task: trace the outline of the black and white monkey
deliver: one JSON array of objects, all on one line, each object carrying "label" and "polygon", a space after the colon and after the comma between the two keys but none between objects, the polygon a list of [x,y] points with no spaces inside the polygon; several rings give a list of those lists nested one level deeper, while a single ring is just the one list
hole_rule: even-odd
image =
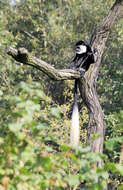
[{"label": "black and white monkey", "polygon": [[[96,62],[97,58],[97,52],[94,50],[93,50],[89,44],[82,41],[78,41],[75,46],[76,46],[76,54],[69,67],[69,69],[78,70],[79,70],[81,75],[83,76],[88,69],[89,69],[90,65]],[[78,109],[77,96],[78,80],[76,78],[75,82],[74,91],[74,101],[72,115],[72,119],[70,141],[71,145],[75,147],[78,145],[79,141],[79,113]]]},{"label": "black and white monkey", "polygon": [[83,74],[89,69],[90,65],[94,63],[97,60],[95,60],[97,52],[91,48],[91,46],[89,44],[82,41],[78,41],[75,46],[76,46],[76,54],[69,67],[70,69],[79,70],[81,74]]}]

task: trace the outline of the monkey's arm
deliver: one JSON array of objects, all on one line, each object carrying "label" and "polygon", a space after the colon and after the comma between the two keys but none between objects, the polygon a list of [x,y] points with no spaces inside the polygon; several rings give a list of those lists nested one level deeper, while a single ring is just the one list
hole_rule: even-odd
[{"label": "monkey's arm", "polygon": [[79,69],[83,60],[83,57],[79,58],[78,59],[76,55],[70,64],[68,68],[71,69],[80,71],[79,70]]},{"label": "monkey's arm", "polygon": [[69,69],[77,70],[76,69],[76,65],[77,55],[75,55],[75,56],[72,60],[68,68]]},{"label": "monkey's arm", "polygon": [[16,49],[8,46],[6,49],[7,54],[11,56],[17,61],[27,65],[29,65],[36,68],[40,70],[49,76],[51,79],[56,80],[73,80],[79,78],[80,78],[80,72],[75,70],[68,69],[58,70],[54,68],[54,67],[40,59],[37,58],[33,56],[24,48],[22,48]]}]

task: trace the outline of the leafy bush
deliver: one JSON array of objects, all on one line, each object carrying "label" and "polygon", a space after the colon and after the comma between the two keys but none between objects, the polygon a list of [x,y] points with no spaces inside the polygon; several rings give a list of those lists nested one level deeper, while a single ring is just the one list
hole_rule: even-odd
[{"label": "leafy bush", "polygon": [[[95,163],[103,160],[107,161],[107,157],[98,153],[91,153],[90,148],[86,146],[84,147],[80,146],[76,149],[71,149],[70,146],[63,144],[59,145],[58,142],[60,142],[57,135],[53,137],[53,130],[55,130],[52,125],[52,119],[55,124],[57,120],[62,120],[62,110],[58,107],[52,106],[49,104],[53,101],[43,93],[42,88],[40,84],[36,82],[27,83],[23,82],[20,82],[16,90],[17,94],[16,96],[8,95],[3,95],[1,90],[1,103],[2,107],[0,111],[6,119],[1,122],[0,131],[0,164],[1,162],[0,171],[0,181],[1,183],[0,188],[6,188],[6,186],[8,190],[20,189],[31,189],[48,189],[46,188],[55,189],[89,189],[100,190],[106,187],[106,181],[108,178],[108,169],[114,172],[118,172],[123,176],[121,165],[112,163],[106,163],[102,169],[95,169]],[[97,179],[99,179],[99,184],[97,180]],[[107,142],[108,149],[109,147]]]}]

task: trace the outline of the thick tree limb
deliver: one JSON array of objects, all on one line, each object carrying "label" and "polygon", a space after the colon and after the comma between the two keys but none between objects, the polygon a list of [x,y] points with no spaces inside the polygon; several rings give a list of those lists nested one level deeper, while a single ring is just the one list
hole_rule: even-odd
[{"label": "thick tree limb", "polygon": [[43,72],[48,75],[51,79],[58,80],[68,80],[80,78],[80,72],[69,69],[58,70],[54,68],[54,67],[49,64],[48,64],[40,59],[37,58],[33,56],[24,48],[19,48],[18,50],[14,48],[7,46],[6,50],[7,54],[11,56],[17,61],[27,65],[31,65],[31,66],[35,67]]},{"label": "thick tree limb", "polygon": [[[117,21],[118,17],[121,17],[123,9],[123,0],[116,0],[108,15],[101,24],[97,27],[92,35],[91,40],[91,45],[98,50],[98,59],[96,63],[92,65],[88,71],[84,76],[84,80],[79,79],[79,86],[81,95],[88,109],[89,115],[89,122],[87,132],[87,142],[91,143],[93,153],[94,152],[98,152],[102,153],[103,151],[103,144],[104,140],[105,132],[104,115],[101,106],[100,106],[96,90],[96,81],[98,76],[99,66],[101,64],[101,60],[105,45],[106,42],[110,31],[115,22]],[[95,136],[96,135],[97,137],[94,141],[92,137],[93,135]]]}]

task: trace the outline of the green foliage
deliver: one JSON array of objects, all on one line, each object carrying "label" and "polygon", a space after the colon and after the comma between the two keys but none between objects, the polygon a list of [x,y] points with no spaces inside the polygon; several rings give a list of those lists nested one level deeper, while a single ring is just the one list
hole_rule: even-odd
[{"label": "green foliage", "polygon": [[117,143],[122,143],[123,141],[123,137],[115,137],[117,138],[108,139],[110,140],[106,141],[106,148],[111,151],[113,151],[113,150]]},{"label": "green foliage", "polygon": [[[100,185],[98,189],[100,189],[105,185],[104,181],[108,178],[106,171],[100,170],[94,172],[92,168],[94,163],[101,160],[101,155],[97,154],[90,153],[90,148],[85,148],[79,147],[75,150],[71,150],[69,146],[61,145],[58,146],[59,151],[57,152],[51,144],[46,145],[45,142],[50,141],[56,140],[56,138],[50,135],[48,131],[50,127],[51,123],[51,117],[55,123],[55,119],[60,119],[61,112],[59,108],[48,106],[51,101],[43,92],[41,85],[37,82],[27,83],[23,82],[18,83],[16,91],[19,93],[14,96],[1,94],[2,103],[5,102],[0,110],[1,114],[6,108],[6,122],[1,120],[0,135],[0,150],[1,154],[0,159],[1,163],[0,172],[0,181],[2,186],[5,187],[5,181],[6,181],[7,189],[36,189],[57,188],[63,189],[66,188],[73,188],[83,183],[85,187],[94,187],[99,185],[96,181],[97,177],[101,178],[100,179]],[[41,97],[41,102],[39,105],[40,99]]]},{"label": "green foliage", "polygon": [[[73,55],[73,46],[78,39],[88,40],[95,26],[106,16],[108,11],[114,2],[114,0],[98,1],[82,0],[34,0],[18,1],[5,0],[0,2],[0,97],[0,189],[14,190],[53,189],[59,190],[66,189],[74,189],[101,190],[106,187],[106,180],[111,187],[119,190],[123,189],[122,179],[123,173],[122,159],[123,155],[122,147],[123,141],[122,136],[123,130],[122,125],[123,115],[121,102],[122,98],[122,54],[123,48],[122,43],[123,23],[122,21],[117,24],[110,35],[105,50],[97,86],[100,101],[104,109],[106,122],[106,128],[105,155],[90,153],[90,147],[83,145],[86,140],[86,130],[88,121],[87,110],[83,105],[80,111],[80,123],[83,127],[81,130],[81,146],[74,150],[69,147],[70,121],[73,83],[71,81],[59,82],[53,82],[40,72],[35,69],[16,62],[5,54],[6,45],[10,45],[14,47],[25,47],[33,54],[58,68],[67,68]],[[104,160],[104,167],[101,169],[95,169],[95,163]],[[98,177],[100,184],[96,181]]]},{"label": "green foliage", "polygon": [[[0,153],[1,151],[0,160],[1,164],[0,171],[0,182],[2,187],[5,187],[7,184],[7,189],[42,189],[52,188],[59,189],[72,189],[81,187],[83,189],[96,189],[100,190],[106,187],[106,181],[108,178],[108,170],[119,175],[123,175],[122,171],[122,167],[120,164],[108,163],[104,165],[104,168],[100,169],[94,169],[94,164],[103,160],[107,161],[107,157],[98,153],[91,153],[89,147],[83,147],[81,146],[75,149],[71,149],[68,145],[60,145],[56,144],[57,137],[52,137],[53,131],[49,131],[52,126],[52,119],[56,124],[55,120],[61,119],[62,109],[60,112],[60,108],[54,106],[50,106],[51,99],[45,95],[41,86],[38,82],[32,82],[26,83],[21,81],[16,87],[16,91],[19,92],[14,96],[1,94],[2,103],[4,103],[0,111],[5,113],[4,108],[6,111],[6,123],[5,120],[1,120],[0,135]],[[100,183],[97,182],[97,177],[100,181]],[[107,148],[111,148],[107,144]]]}]

